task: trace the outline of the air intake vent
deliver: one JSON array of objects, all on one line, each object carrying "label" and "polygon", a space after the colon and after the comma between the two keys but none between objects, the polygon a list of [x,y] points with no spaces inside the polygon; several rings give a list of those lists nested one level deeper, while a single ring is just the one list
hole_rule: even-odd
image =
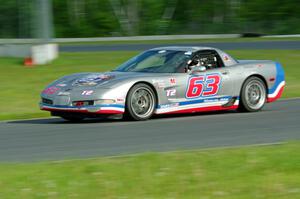
[{"label": "air intake vent", "polygon": [[45,98],[42,98],[42,103],[45,104],[53,105],[53,101]]}]

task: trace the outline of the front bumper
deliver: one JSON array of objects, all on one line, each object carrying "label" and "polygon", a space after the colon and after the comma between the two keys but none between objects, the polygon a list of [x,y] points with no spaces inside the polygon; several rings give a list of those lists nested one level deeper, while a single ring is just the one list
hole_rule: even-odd
[{"label": "front bumper", "polygon": [[105,104],[89,106],[78,106],[80,107],[61,105],[52,105],[41,103],[40,104],[40,109],[46,111],[52,111],[69,112],[82,113],[101,114],[123,114],[125,111],[125,107],[124,105],[116,104]]}]

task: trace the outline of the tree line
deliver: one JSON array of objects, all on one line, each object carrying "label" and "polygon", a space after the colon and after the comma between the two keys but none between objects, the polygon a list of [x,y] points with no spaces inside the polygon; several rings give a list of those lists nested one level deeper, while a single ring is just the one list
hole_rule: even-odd
[{"label": "tree line", "polygon": [[[298,10],[300,4],[299,0],[229,0],[52,0],[53,26],[55,37],[90,37],[113,36],[136,35],[186,34],[205,34],[228,33],[250,33],[273,34],[295,34],[300,33],[300,13]],[[30,38],[35,37],[35,31],[39,28],[36,24],[37,18],[36,11],[38,8],[36,5],[37,0],[0,0],[0,38]]]}]

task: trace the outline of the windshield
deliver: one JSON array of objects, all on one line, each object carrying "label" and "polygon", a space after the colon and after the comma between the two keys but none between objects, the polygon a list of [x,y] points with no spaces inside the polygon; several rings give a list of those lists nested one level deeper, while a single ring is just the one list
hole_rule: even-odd
[{"label": "windshield", "polygon": [[143,53],[129,60],[123,64],[118,67],[115,71],[128,72],[139,72],[160,73],[172,73],[183,72],[185,67],[188,60],[191,59],[192,52],[188,51],[165,50],[151,50]]}]

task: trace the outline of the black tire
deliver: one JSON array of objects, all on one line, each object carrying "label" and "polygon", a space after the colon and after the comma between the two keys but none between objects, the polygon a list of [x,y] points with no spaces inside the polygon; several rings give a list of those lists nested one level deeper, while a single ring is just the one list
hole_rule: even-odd
[{"label": "black tire", "polygon": [[266,86],[263,80],[255,76],[253,76],[246,79],[246,80],[243,84],[240,95],[240,101],[239,110],[245,112],[255,112],[261,110],[265,104],[267,96]]},{"label": "black tire", "polygon": [[126,108],[125,115],[124,119],[135,120],[146,120],[150,118],[151,118],[154,113],[155,107],[157,102],[156,101],[156,97],[155,93],[151,87],[146,84],[142,83],[137,83],[139,84],[134,85],[129,91],[126,98]]},{"label": "black tire", "polygon": [[75,116],[69,115],[67,116],[59,116],[65,120],[72,122],[80,122],[85,119],[85,118],[81,116],[77,116],[73,115]]}]

